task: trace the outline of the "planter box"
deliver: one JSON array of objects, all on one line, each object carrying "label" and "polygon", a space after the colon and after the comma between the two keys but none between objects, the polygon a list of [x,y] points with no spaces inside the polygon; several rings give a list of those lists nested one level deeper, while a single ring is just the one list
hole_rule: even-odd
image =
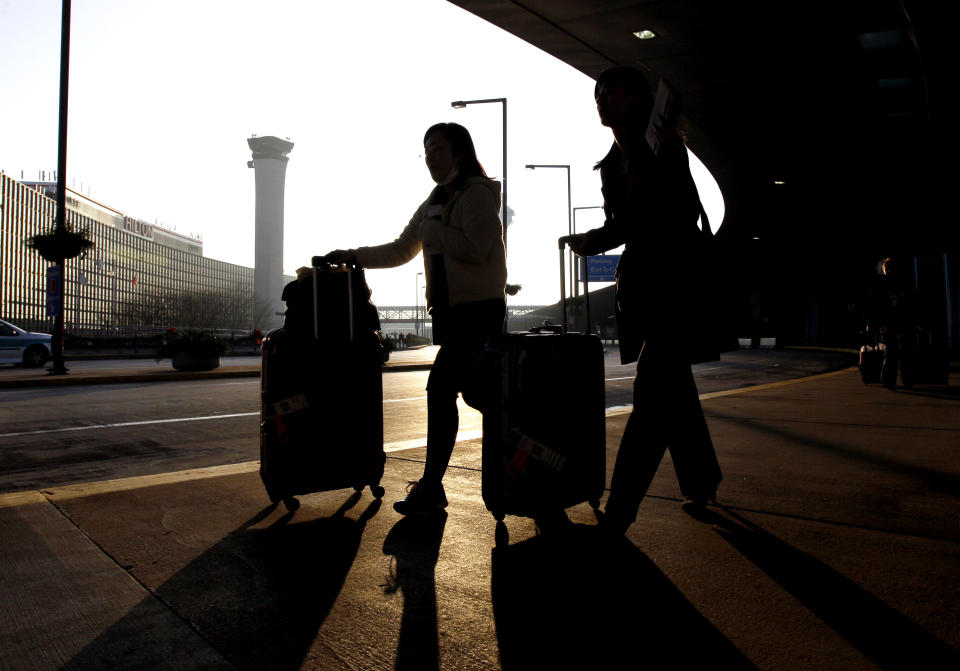
[{"label": "planter box", "polygon": [[181,351],[173,355],[172,360],[173,367],[178,370],[191,371],[197,371],[212,370],[218,368],[221,363],[221,358],[220,354],[199,354]]}]

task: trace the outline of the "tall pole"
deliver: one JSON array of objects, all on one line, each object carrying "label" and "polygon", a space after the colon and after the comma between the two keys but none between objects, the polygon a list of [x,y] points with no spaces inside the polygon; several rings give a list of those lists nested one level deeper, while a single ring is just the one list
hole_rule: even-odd
[{"label": "tall pole", "polygon": [[[578,210],[593,209],[603,209],[603,206],[584,206],[580,207],[575,207],[571,208],[572,214],[572,225],[571,234],[576,234],[576,216]],[[587,268],[584,268],[585,278],[588,272]],[[586,261],[584,258],[584,262],[586,265]]]},{"label": "tall pole", "polygon": [[[415,279],[416,283],[415,290],[415,330],[418,335],[426,335],[421,333],[421,331],[425,331],[425,318],[421,321],[420,298],[420,277],[425,275],[423,272],[417,272]],[[421,326],[423,323],[423,329]]]},{"label": "tall pole", "polygon": [[[567,176],[567,189],[568,203],[567,207],[568,221],[568,235],[572,235],[573,229],[572,219],[571,180],[571,169],[570,165],[562,164],[528,164],[524,167],[531,170],[538,168],[561,168],[566,170]],[[573,254],[572,250],[568,252],[568,282],[570,286],[571,295],[579,295],[578,288],[574,278],[573,267]]]},{"label": "tall pole", "polygon": [[506,258],[507,242],[507,237],[509,221],[509,215],[507,195],[507,100],[503,97],[502,102],[502,181],[503,239],[505,254]]},{"label": "tall pole", "polygon": [[[450,102],[453,108],[461,109],[471,104],[498,103],[502,104],[502,212],[501,217],[503,228],[503,240],[505,259],[507,254],[507,235],[509,214],[507,192],[507,140],[508,136],[507,129],[507,98],[500,98],[459,101]],[[508,332],[507,316],[504,321],[503,332]]]},{"label": "tall pole", "polygon": [[[568,202],[567,206],[568,222],[568,235],[572,235],[572,219],[571,178],[570,166],[566,166],[567,182],[567,190]],[[574,256],[573,251],[568,249],[568,253],[570,272],[570,280],[572,285],[574,297],[579,296],[579,284],[576,280],[574,269]]]},{"label": "tall pole", "polygon": [[[66,208],[65,203],[67,155],[67,131],[68,109],[69,57],[71,13],[71,0],[62,0],[62,9],[60,81],[57,192],[55,233],[63,236],[66,232]],[[58,270],[56,291],[58,296],[51,347],[53,360],[51,372],[56,375],[66,374],[67,370],[64,364],[63,347],[64,322],[65,274],[65,259],[61,251],[56,262]]]},{"label": "tall pole", "polygon": [[572,233],[576,235],[576,217],[577,211],[581,210],[592,209],[603,209],[603,205],[599,206],[588,206],[574,207],[572,208],[573,218],[573,224]]}]

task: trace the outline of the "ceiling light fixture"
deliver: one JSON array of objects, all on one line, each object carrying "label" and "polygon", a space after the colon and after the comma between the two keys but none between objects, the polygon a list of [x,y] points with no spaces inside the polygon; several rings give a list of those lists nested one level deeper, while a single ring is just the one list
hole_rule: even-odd
[{"label": "ceiling light fixture", "polygon": [[650,30],[645,29],[633,32],[633,35],[639,39],[643,40],[647,40],[656,38],[657,36],[654,32]]}]

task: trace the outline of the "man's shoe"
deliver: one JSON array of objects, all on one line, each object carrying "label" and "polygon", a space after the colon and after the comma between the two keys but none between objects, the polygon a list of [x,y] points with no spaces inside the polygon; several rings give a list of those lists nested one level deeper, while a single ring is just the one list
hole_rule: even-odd
[{"label": "man's shoe", "polygon": [[682,508],[687,514],[696,519],[705,515],[707,504],[710,502],[716,502],[715,495],[707,497],[687,497],[681,504]]},{"label": "man's shoe", "polygon": [[610,510],[609,505],[607,509],[599,518],[599,528],[605,539],[611,542],[620,542],[624,540],[627,532],[634,520],[625,515]]},{"label": "man's shoe", "polygon": [[407,494],[404,498],[395,502],[393,506],[395,511],[403,515],[415,514],[441,510],[449,505],[442,485],[426,485],[418,481],[413,481],[408,484]]}]

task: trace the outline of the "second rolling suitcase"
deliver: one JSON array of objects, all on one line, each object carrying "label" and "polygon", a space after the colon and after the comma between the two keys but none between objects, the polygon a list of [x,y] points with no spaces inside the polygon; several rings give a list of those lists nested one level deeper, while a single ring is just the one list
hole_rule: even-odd
[{"label": "second rolling suitcase", "polygon": [[902,382],[907,388],[916,385],[939,385],[946,386],[949,380],[950,364],[950,356],[943,337],[936,337],[932,331],[921,327],[908,336],[904,336],[904,347],[901,353],[900,365]]},{"label": "second rolling suitcase", "polygon": [[881,373],[884,352],[879,345],[863,345],[860,351],[858,367],[864,384],[871,384],[880,383],[881,379],[880,373]]},{"label": "second rolling suitcase", "polygon": [[384,469],[381,372],[383,355],[376,309],[369,301],[369,293],[361,270],[346,271],[315,263],[313,274],[286,285],[283,298],[288,305],[284,327],[270,332],[262,344],[260,474],[271,501],[283,501],[291,511],[299,506],[296,495],[352,487],[358,491],[367,485],[378,499],[385,494],[380,484]]},{"label": "second rolling suitcase", "polygon": [[[487,347],[490,376],[486,385],[489,401],[484,409],[483,424],[482,491],[484,503],[498,521],[509,515],[536,517],[587,501],[597,508],[605,486],[605,403],[603,347],[595,335],[566,332],[566,314],[564,309],[563,329],[545,327],[532,332],[504,334],[492,340]],[[563,287],[563,249],[561,245],[561,300],[566,299]]]}]

